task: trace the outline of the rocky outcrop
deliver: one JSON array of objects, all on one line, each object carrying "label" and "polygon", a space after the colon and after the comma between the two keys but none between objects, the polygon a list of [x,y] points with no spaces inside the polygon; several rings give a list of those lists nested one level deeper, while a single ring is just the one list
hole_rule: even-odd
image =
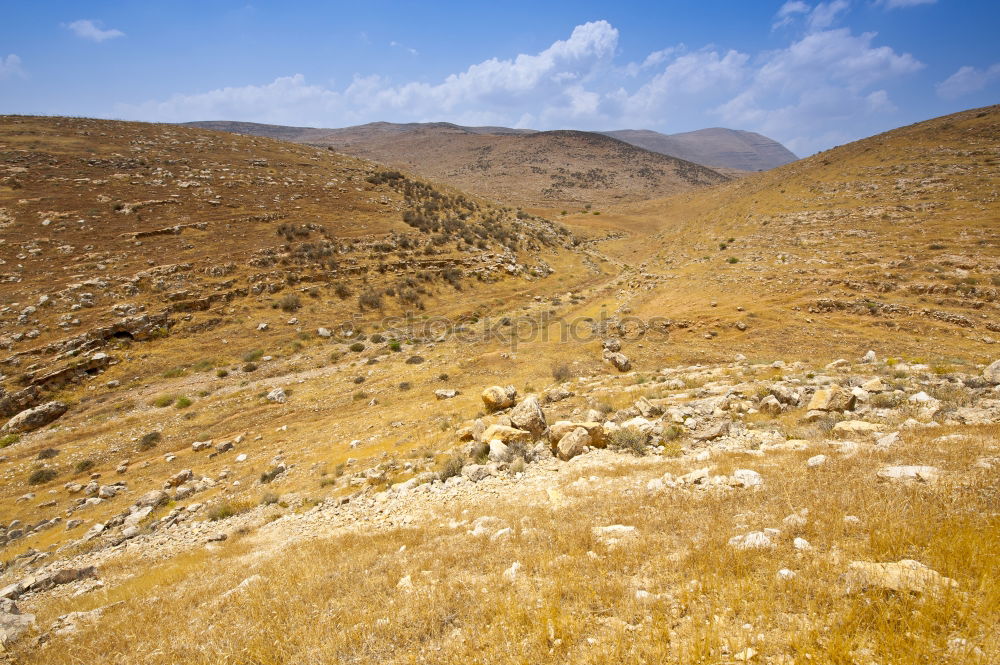
[{"label": "rocky outcrop", "polygon": [[0,435],[8,434],[25,433],[33,431],[51,423],[63,415],[70,408],[64,402],[53,401],[21,412],[16,415],[0,428]]}]

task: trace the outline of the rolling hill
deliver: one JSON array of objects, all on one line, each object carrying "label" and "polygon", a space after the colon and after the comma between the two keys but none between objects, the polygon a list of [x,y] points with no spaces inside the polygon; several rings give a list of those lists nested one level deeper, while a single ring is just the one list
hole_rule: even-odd
[{"label": "rolling hill", "polygon": [[259,135],[322,146],[393,167],[406,169],[425,177],[482,196],[511,204],[549,209],[589,205],[604,206],[615,203],[656,198],[725,181],[729,177],[705,167],[640,148],[619,140],[593,133],[573,131],[529,132],[499,128],[468,128],[446,123],[393,124],[377,123],[337,130],[280,127],[247,123],[201,122],[187,124],[209,129]]},{"label": "rolling hill", "polygon": [[[558,224],[514,207],[322,147],[186,127],[68,118],[0,116],[0,662],[72,665],[86,652],[106,663],[611,663],[986,663],[1000,657],[996,504],[1000,486],[1000,316],[1000,106],[928,120],[732,181],[598,134],[551,132],[505,136],[451,130],[399,133],[400,151],[448,161],[455,181],[477,182],[490,199],[555,181],[551,151],[580,169],[661,167],[680,193],[561,216]],[[560,196],[593,190],[639,197],[657,188],[593,176],[566,183]]]},{"label": "rolling hill", "polygon": [[711,167],[717,167],[747,171],[759,171],[768,170],[794,161],[798,159],[792,152],[776,141],[757,133],[723,128],[710,128],[668,135],[648,130],[622,130],[602,132],[607,135],[646,149]]}]

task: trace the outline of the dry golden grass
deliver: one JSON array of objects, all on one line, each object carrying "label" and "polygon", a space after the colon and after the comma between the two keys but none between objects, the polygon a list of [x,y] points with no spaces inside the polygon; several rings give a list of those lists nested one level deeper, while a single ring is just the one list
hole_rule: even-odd
[{"label": "dry golden grass", "polygon": [[[440,663],[609,662],[728,663],[750,646],[768,663],[988,663],[1000,657],[996,626],[1000,618],[1000,524],[996,510],[1000,496],[999,472],[973,467],[978,456],[996,453],[1000,432],[995,426],[971,429],[967,440],[939,442],[935,433],[912,434],[889,453],[861,453],[814,470],[804,467],[806,452],[716,459],[717,472],[728,467],[757,469],[765,478],[764,490],[646,493],[644,483],[657,472],[691,469],[691,462],[622,462],[604,471],[582,468],[582,476],[597,475],[582,490],[563,485],[569,504],[553,508],[538,485],[500,500],[473,501],[425,515],[413,528],[381,530],[359,525],[345,533],[284,546],[265,531],[147,569],[123,559],[107,568],[107,577],[126,577],[120,584],[82,598],[42,600],[36,609],[41,620],[121,601],[98,622],[72,636],[55,636],[46,647],[19,651],[23,663],[104,663]],[[872,591],[846,596],[841,578],[850,560],[892,561],[912,558],[959,582],[955,592],[913,594]],[[880,464],[900,461],[939,465],[948,475],[938,487],[877,483],[873,474]],[[729,536],[769,526],[784,531],[774,550],[741,552],[726,545]],[[473,519],[490,514],[513,528],[513,536],[495,541],[467,534]],[[590,528],[611,524],[636,526],[639,536],[611,549],[594,538]],[[808,508],[808,524],[792,530],[781,524],[785,515]],[[792,536],[805,537],[815,549],[799,553],[789,544]],[[522,567],[513,583],[502,574],[516,560]],[[780,581],[776,571],[787,567],[798,572],[794,580]],[[261,576],[225,598],[223,594],[251,576]],[[847,514],[861,519],[856,527],[844,523]]]}]

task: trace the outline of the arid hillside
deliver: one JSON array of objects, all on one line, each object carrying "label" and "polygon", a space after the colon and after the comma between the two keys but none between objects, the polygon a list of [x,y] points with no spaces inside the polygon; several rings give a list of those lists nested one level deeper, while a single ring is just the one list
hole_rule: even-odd
[{"label": "arid hillside", "polygon": [[[991,106],[903,128],[734,182],[547,219],[325,148],[175,126],[59,118],[2,117],[0,133],[0,661],[29,664],[314,663],[689,663],[983,665],[1000,659],[1000,523],[1000,324],[997,317],[1000,262],[1000,108]],[[525,154],[540,161],[554,144],[596,170],[613,139],[559,132],[507,137],[525,143],[484,160],[537,187]],[[465,174],[492,200],[490,176]]]},{"label": "arid hillside", "polygon": [[336,130],[279,127],[246,123],[189,123],[204,128],[255,134],[323,146],[395,168],[400,168],[484,197],[510,204],[545,209],[578,209],[586,205],[599,206],[662,197],[727,181],[730,177],[706,167],[638,147],[601,134],[575,131],[523,132],[501,128],[468,128],[446,123],[398,124],[378,123]]},{"label": "arid hillside", "polygon": [[985,359],[996,354],[1000,331],[1000,107],[989,107],[932,120],[843,146],[779,168],[706,191],[622,207],[599,217],[571,216],[566,223],[598,226],[621,238],[601,245],[604,251],[637,268],[636,287],[629,306],[637,316],[658,315],[693,322],[676,339],[724,359],[736,349],[748,355],[784,349],[824,355],[850,350],[859,353],[882,342],[915,357],[939,360],[966,357]]}]

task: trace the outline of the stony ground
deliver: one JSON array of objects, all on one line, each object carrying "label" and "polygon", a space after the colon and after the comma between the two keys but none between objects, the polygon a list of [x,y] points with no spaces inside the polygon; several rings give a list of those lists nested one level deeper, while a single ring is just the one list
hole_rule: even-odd
[{"label": "stony ground", "polygon": [[[314,149],[179,129],[76,120],[48,127],[12,122],[4,139],[13,155],[1,184],[13,241],[0,244],[8,275],[0,321],[4,343],[0,469],[0,625],[6,657],[17,662],[496,662],[986,663],[998,659],[998,441],[1000,366],[995,362],[996,266],[995,166],[995,108],[899,130],[710,193],[564,219],[569,228]],[[176,172],[189,152],[206,181],[238,180],[227,198],[206,183],[183,186]],[[115,142],[87,166],[101,171],[71,185],[81,149]],[[57,271],[56,235],[72,240],[64,252],[80,271]],[[89,228],[110,251],[79,255]],[[224,237],[232,236],[232,261],[203,242]],[[926,172],[919,187],[877,189]],[[947,178],[951,188],[934,195],[931,176]],[[353,184],[328,187],[324,168]],[[100,189],[117,195],[85,210]],[[226,203],[225,222],[205,213]]]}]

